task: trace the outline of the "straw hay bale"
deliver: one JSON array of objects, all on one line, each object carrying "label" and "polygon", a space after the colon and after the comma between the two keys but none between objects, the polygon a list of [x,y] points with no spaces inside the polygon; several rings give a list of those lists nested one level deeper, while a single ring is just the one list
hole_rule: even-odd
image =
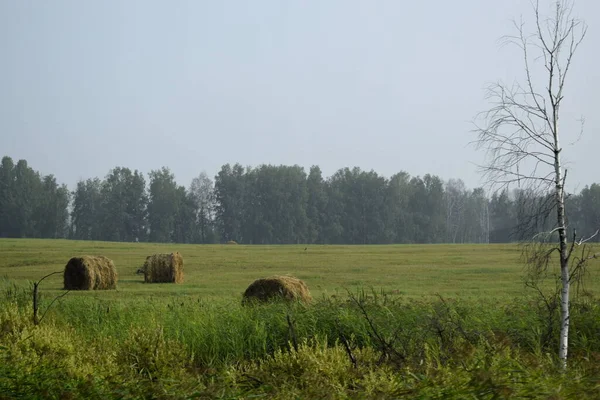
[{"label": "straw hay bale", "polygon": [[247,288],[243,296],[243,302],[256,301],[265,302],[277,299],[281,299],[289,301],[295,301],[310,302],[312,299],[308,287],[302,280],[289,276],[273,276],[256,280]]},{"label": "straw hay bale", "polygon": [[118,277],[117,271],[112,260],[104,256],[83,256],[79,257],[72,257],[66,265],[64,272],[64,289],[69,290],[99,290],[116,289]]},{"label": "straw hay bale", "polygon": [[183,258],[179,252],[172,253],[156,254],[147,257],[143,267],[145,283],[182,283],[184,278],[183,269]]}]

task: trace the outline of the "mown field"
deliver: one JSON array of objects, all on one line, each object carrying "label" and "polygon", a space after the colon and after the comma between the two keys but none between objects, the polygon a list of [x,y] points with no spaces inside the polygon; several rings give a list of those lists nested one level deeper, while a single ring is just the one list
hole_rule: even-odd
[{"label": "mown field", "polygon": [[[0,398],[282,398],[492,398],[600,398],[600,264],[591,263],[586,281],[587,295],[574,297],[572,312],[569,369],[565,374],[557,367],[558,315],[537,293],[524,287],[520,247],[513,245],[276,246],[213,245],[208,246],[42,240],[4,240],[0,241]],[[41,284],[42,323],[34,327],[31,316],[31,282],[51,272],[62,271],[70,256],[102,254],[114,260],[120,277],[117,291],[71,291],[44,314],[54,297],[63,293],[61,273],[51,276]],[[254,279],[278,274],[295,276],[306,281],[315,300],[310,305],[278,303],[246,307],[239,304],[244,290]],[[149,254],[179,250],[185,259],[185,282],[181,284],[144,284],[142,276],[135,273]]]},{"label": "mown field", "polygon": [[[523,267],[519,260],[521,251],[516,245],[406,245],[384,246],[315,246],[172,245],[137,243],[115,243],[57,240],[6,240],[0,240],[0,275],[19,282],[38,279],[48,273],[62,270],[71,256],[102,254],[114,260],[119,274],[118,292],[101,293],[103,297],[130,295],[147,295],[192,294],[221,299],[239,298],[247,286],[255,279],[274,274],[292,275],[306,281],[312,293],[316,296],[339,294],[347,289],[368,288],[412,297],[429,296],[439,293],[445,296],[478,297],[511,297],[523,293]],[[148,285],[143,283],[143,276],[134,274],[149,254],[178,251],[184,256],[185,270],[185,283],[181,285],[156,284]],[[41,288],[46,291],[62,290],[62,276],[58,274],[47,279]],[[594,290],[600,289],[598,279],[590,279],[595,285]]]}]

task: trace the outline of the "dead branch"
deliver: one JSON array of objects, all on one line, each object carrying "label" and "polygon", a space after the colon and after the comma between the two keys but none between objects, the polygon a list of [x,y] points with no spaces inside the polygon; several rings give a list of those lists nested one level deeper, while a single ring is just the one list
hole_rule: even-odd
[{"label": "dead branch", "polygon": [[360,301],[347,289],[350,298],[357,306],[370,327],[369,335],[373,338],[378,346],[381,356],[379,362],[382,362],[387,359],[390,360],[395,360],[398,364],[407,358],[397,350],[394,345],[394,341],[397,336],[398,331],[397,330],[392,341],[389,341],[384,338],[375,325],[361,301]]},{"label": "dead branch", "polygon": [[[58,271],[47,274],[38,281],[33,283],[33,319],[34,325],[38,325],[42,320],[38,318],[39,302],[39,286],[42,281],[51,276],[57,274],[62,273],[62,271]],[[68,290],[67,292],[59,296],[52,301],[44,313],[42,317],[43,318],[51,306],[57,298],[62,297],[68,293]]]},{"label": "dead branch", "polygon": [[348,341],[345,336],[339,324],[339,321],[336,319],[335,323],[338,330],[340,339],[348,356],[348,357],[354,368],[357,368],[357,362],[356,358],[353,353]]},{"label": "dead branch", "polygon": [[67,295],[70,291],[71,290],[67,290],[66,292],[58,296],[56,296],[48,306],[42,315],[38,322],[39,324],[43,320],[45,316],[50,309],[52,305],[53,305],[55,301]]},{"label": "dead branch", "polygon": [[585,239],[581,238],[577,244],[578,246],[582,245],[582,244],[587,242],[591,240],[595,237],[597,236],[600,231],[600,229],[594,233],[594,234],[589,237]]},{"label": "dead branch", "polygon": [[297,336],[295,330],[294,324],[291,319],[289,314],[287,314],[286,317],[288,325],[290,337],[292,341],[293,347],[296,353],[297,351],[298,353],[298,345]]}]

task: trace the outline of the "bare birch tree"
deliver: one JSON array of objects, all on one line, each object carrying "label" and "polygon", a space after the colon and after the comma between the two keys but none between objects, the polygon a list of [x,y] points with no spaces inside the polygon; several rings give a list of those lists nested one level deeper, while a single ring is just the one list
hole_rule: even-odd
[{"label": "bare birch tree", "polygon": [[[565,183],[567,175],[562,159],[563,151],[559,121],[566,80],[576,52],[586,34],[586,24],[573,16],[573,3],[568,0],[554,0],[550,16],[542,16],[539,0],[532,3],[535,22],[531,34],[527,33],[524,21],[514,23],[517,35],[504,37],[505,43],[515,45],[520,49],[524,66],[523,82],[510,85],[496,83],[488,86],[486,98],[492,104],[490,109],[478,115],[484,122],[476,124],[477,147],[486,151],[486,162],[482,169],[484,175],[493,186],[503,188],[513,185],[536,192],[541,200],[530,221],[538,221],[552,215],[553,228],[529,237],[530,242],[540,243],[542,238],[549,239],[550,245],[536,246],[535,256],[528,258],[528,268],[541,274],[548,270],[554,254],[558,253],[560,264],[560,334],[558,355],[562,366],[566,368],[568,347],[570,286],[581,266],[583,258],[577,258],[570,264],[572,254],[577,243],[575,236],[568,244],[565,205]],[[539,230],[540,223],[531,224]],[[588,253],[586,259],[596,256]]]},{"label": "bare birch tree", "polygon": [[464,223],[465,204],[467,196],[466,192],[466,188],[463,181],[461,180],[450,179],[446,184],[444,193],[446,206],[446,241],[449,243],[456,243]]}]

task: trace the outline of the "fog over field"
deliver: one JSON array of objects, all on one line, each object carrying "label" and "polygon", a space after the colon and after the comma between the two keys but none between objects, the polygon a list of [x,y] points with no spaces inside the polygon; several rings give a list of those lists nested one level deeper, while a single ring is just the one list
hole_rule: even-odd
[{"label": "fog over field", "polygon": [[[469,146],[472,117],[486,109],[483,87],[499,79],[509,82],[523,77],[521,53],[514,47],[501,46],[500,36],[513,33],[511,19],[520,15],[532,27],[530,3],[525,1],[397,2],[321,1],[299,2],[196,2],[126,1],[81,2],[60,0],[52,2],[0,1],[0,150],[16,160],[26,158],[35,169],[57,176],[72,189],[78,180],[103,176],[116,165],[147,172],[168,165],[182,184],[187,185],[203,169],[212,177],[222,164],[238,162],[245,166],[267,163],[305,166],[319,165],[327,177],[339,168],[356,166],[388,176],[403,170],[415,176],[430,173],[445,179],[462,178],[470,189],[482,184],[473,163],[482,162],[482,155]],[[595,150],[600,147],[597,89],[600,85],[596,50],[600,44],[600,4],[593,0],[578,0],[574,12],[585,19],[590,28],[569,74],[561,123],[569,172],[568,187],[576,191],[595,181]],[[586,117],[586,132],[573,148],[567,145],[579,137],[579,117]]]},{"label": "fog over field", "polygon": [[338,0],[234,2],[131,0],[34,2],[0,1],[0,399],[251,399],[373,399],[378,398],[461,399],[598,399],[600,384],[600,182],[595,161],[600,143],[598,51],[600,40],[600,3],[596,0],[479,0],[415,2]]}]

